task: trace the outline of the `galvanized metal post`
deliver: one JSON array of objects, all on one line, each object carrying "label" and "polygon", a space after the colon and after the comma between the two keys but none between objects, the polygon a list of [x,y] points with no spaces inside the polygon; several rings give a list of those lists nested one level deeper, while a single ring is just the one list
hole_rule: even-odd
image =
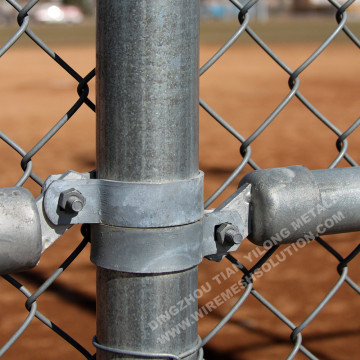
[{"label": "galvanized metal post", "polygon": [[[112,0],[102,1],[98,0],[97,8],[97,177],[136,184],[143,183],[173,183],[190,180],[198,175],[198,56],[199,6],[197,0]],[[150,229],[117,227],[95,224],[92,229],[92,259],[97,265],[97,341],[101,346],[97,353],[97,359],[146,358],[140,354],[167,353],[178,355],[194,348],[198,342],[197,323],[191,315],[197,311],[196,293],[198,254],[189,263],[186,259],[197,253],[202,234],[200,218],[199,226],[192,224],[181,224],[175,227],[165,226]],[[195,351],[185,359],[196,359],[199,352]],[[173,207],[177,207],[178,196],[174,190]],[[179,329],[179,325],[185,318],[187,323]],[[181,249],[181,243],[187,246],[187,250]],[[178,307],[185,300],[187,306]]]}]

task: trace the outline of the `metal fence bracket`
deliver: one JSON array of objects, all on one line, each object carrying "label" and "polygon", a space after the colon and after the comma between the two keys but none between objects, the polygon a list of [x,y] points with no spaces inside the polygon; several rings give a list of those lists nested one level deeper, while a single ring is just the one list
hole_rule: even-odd
[{"label": "metal fence bracket", "polygon": [[[3,261],[1,271],[22,270],[30,256],[32,266],[38,262],[39,256],[33,254],[42,238],[42,252],[74,224],[104,224],[110,227],[93,229],[97,241],[93,243],[91,257],[94,263],[105,268],[120,271],[138,273],[160,273],[168,270],[177,271],[197,265],[206,257],[211,260],[219,261],[230,252],[236,251],[245,237],[259,245],[274,245],[312,239],[319,235],[356,231],[360,230],[360,219],[358,210],[360,206],[360,167],[311,171],[301,166],[288,167],[254,171],[245,176],[240,182],[239,189],[216,209],[203,211],[203,172],[187,180],[159,183],[124,182],[92,178],[94,173],[77,173],[72,171],[49,177],[44,184],[42,193],[36,200],[36,215],[34,211],[35,200],[22,188],[3,189],[0,197],[6,210],[2,215],[4,224],[19,203],[23,204],[22,208],[29,209],[29,216],[34,220],[24,223],[22,219],[23,213],[17,213],[12,224],[2,228],[0,235],[4,240],[16,224],[25,223],[14,236],[14,249],[21,243],[31,248],[24,260],[10,266],[8,261]],[[118,241],[119,232],[123,231],[122,241]],[[26,234],[28,241],[21,240]],[[133,262],[134,257],[142,261]]]},{"label": "metal fence bracket", "polygon": [[[114,226],[146,228],[151,228],[189,224],[197,221],[203,217],[203,173],[199,172],[197,176],[190,179],[170,182],[126,182],[101,179],[91,179],[89,174],[78,174],[78,178],[74,179],[68,178],[60,178],[46,184],[44,191],[44,209],[47,217],[55,225],[64,225],[88,223],[93,224],[104,224]],[[81,208],[77,211],[69,211],[66,205],[66,199],[71,198],[81,204]]]},{"label": "metal fence bracket", "polygon": [[18,187],[13,187],[9,188],[4,188],[0,189],[0,274],[4,274],[27,270],[35,266],[39,261],[42,248],[40,220],[35,201],[32,195],[27,189]]},{"label": "metal fence bracket", "polygon": [[260,245],[291,243],[304,239],[309,240],[321,235],[360,231],[360,167],[338,168],[312,171],[302,166],[291,166],[293,167],[277,168],[254,171],[248,174],[241,180],[240,185],[247,184],[251,185],[250,215],[251,223],[248,237],[254,243]]}]

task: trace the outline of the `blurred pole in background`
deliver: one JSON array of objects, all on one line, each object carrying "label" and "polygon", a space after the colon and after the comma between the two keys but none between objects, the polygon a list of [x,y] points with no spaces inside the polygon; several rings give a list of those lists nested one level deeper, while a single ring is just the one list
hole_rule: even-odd
[{"label": "blurred pole in background", "polygon": [[267,22],[269,18],[269,11],[268,4],[268,0],[259,0],[254,7],[255,16],[258,22]]}]

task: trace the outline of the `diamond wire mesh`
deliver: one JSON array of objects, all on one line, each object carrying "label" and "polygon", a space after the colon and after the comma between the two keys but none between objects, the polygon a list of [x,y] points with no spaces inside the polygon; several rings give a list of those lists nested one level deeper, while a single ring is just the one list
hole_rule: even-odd
[{"label": "diamond wire mesh", "polygon": [[[279,115],[288,105],[292,99],[296,98],[327,128],[337,136],[336,145],[338,154],[328,168],[334,168],[344,159],[352,166],[359,166],[348,152],[348,139],[360,125],[360,118],[356,119],[343,133],[309,101],[300,91],[300,77],[324,52],[341,32],[345,33],[355,47],[360,48],[360,41],[348,26],[347,10],[354,4],[355,0],[340,3],[332,0],[327,1],[334,7],[336,24],[333,31],[322,43],[300,66],[293,70],[279,57],[271,49],[256,33],[250,26],[251,10],[259,0],[242,1],[229,0],[238,11],[239,27],[230,39],[200,70],[200,75],[204,75],[208,69],[216,67],[216,62],[246,33],[288,76],[289,92],[270,115],[246,138],[241,134],[210,107],[204,100],[200,99],[200,106],[227,131],[241,143],[240,150],[242,160],[225,182],[213,193],[205,203],[205,207],[209,207],[235,181],[247,164],[256,170],[261,168],[251,157],[251,145],[255,140],[259,139]],[[324,239],[317,237],[315,242],[337,260],[339,278],[323,299],[300,324],[296,325],[255,289],[253,283],[257,273],[273,256],[279,250],[279,246],[272,246],[249,270],[231,254],[226,259],[236,266],[244,275],[241,281],[245,290],[233,307],[202,341],[202,346],[208,343],[229,321],[251,295],[288,327],[292,348],[286,359],[293,359],[300,351],[309,359],[318,359],[315,355],[302,344],[302,332],[324,308],[345,282],[354,290],[354,294],[360,294],[360,287],[348,275],[348,265],[358,259],[360,244],[351,249],[347,256],[343,257]],[[79,98],[60,120],[28,152],[4,133],[0,131],[0,138],[22,157],[21,164],[23,173],[14,186],[21,186],[30,178],[41,186],[44,182],[33,170],[32,158],[47,145],[51,138],[56,135],[78,110],[84,105],[95,111],[95,104],[88,98],[89,92],[88,82],[95,76],[95,70],[90,71],[85,77],[81,76],[33,32],[29,29],[30,19],[28,14],[40,0],[31,0],[23,6],[13,0],[4,0],[18,12],[17,20],[20,27],[0,49],[0,57],[6,54],[16,43],[25,34],[72,77],[78,82],[77,91]],[[86,358],[90,360],[94,356],[70,336],[37,310],[37,300],[69,266],[86,246],[89,241],[88,227],[82,226],[83,240],[63,263],[33,294],[10,275],[6,275],[2,278],[20,291],[27,299],[25,304],[29,314],[19,328],[0,350],[0,357],[13,345],[36,317],[70,344]]]},{"label": "diamond wire mesh", "polygon": [[[20,27],[0,49],[0,57],[6,54],[10,48],[14,46],[19,39],[26,34],[30,39],[74,79],[78,82],[77,90],[79,98],[70,108],[41,139],[27,152],[19,145],[4,133],[0,130],[0,138],[15,151],[22,156],[21,165],[23,170],[23,174],[14,186],[21,186],[30,178],[35,181],[38,185],[43,186],[43,180],[33,172],[33,166],[32,159],[61,129],[79,109],[83,105],[88,106],[91,110],[95,111],[95,106],[88,97],[89,92],[89,88],[87,84],[95,75],[95,70],[90,71],[83,79],[79,74],[45,43],[29,28],[30,18],[28,14],[31,10],[40,0],[32,0],[26,3],[23,7],[15,1],[11,0],[5,0],[11,6],[18,12],[17,21]],[[37,305],[36,301],[40,295],[44,293],[62,273],[76,258],[85,247],[89,241],[89,236],[85,225],[82,229],[84,239],[72,253],[50,277],[33,293],[11,276],[7,275],[3,276],[6,281],[16,288],[27,297],[25,305],[29,313],[25,320],[15,333],[5,343],[0,350],[0,357],[7,351],[28,327],[34,318],[37,318],[75,348],[85,357],[89,359],[93,357],[87,350],[50,320],[37,310]]]}]

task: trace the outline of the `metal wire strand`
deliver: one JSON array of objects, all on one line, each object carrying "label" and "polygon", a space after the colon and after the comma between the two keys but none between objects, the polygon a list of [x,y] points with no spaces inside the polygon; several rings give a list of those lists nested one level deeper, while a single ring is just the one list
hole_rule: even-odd
[{"label": "metal wire strand", "polygon": [[143,352],[128,350],[124,350],[111,347],[100,344],[96,336],[94,336],[92,342],[96,348],[106,352],[115,354],[124,355],[135,357],[147,358],[154,359],[152,358],[166,359],[170,359],[179,360],[184,359],[198,352],[198,356],[197,360],[203,360],[203,353],[201,349],[202,343],[201,339],[199,336],[197,342],[193,348],[179,355],[177,355],[166,353],[157,353]]},{"label": "metal wire strand", "polygon": [[[28,327],[34,318],[36,314],[37,308],[37,304],[33,303],[29,310],[29,314],[21,325],[9,339],[0,349],[0,357],[2,357],[24,332]],[[12,277],[9,275],[3,275],[2,277],[26,296],[29,297],[31,294],[29,290]]]},{"label": "metal wire strand", "polygon": [[36,291],[32,294],[20,283],[8,275],[3,276],[5,279],[20,291],[28,298],[24,305],[29,312],[29,315],[21,326],[0,350],[0,354],[5,353],[11,346],[29,326],[34,317],[38,318],[43,323],[66,341],[88,359],[92,359],[92,355],[81,345],[74,339],[50,320],[38,311],[36,301],[40,295],[44,293],[63,272],[77,257],[83,250],[88,243],[90,236],[89,232],[85,230],[85,226],[83,226],[83,230],[86,235],[82,241],[66,260],[60,266]]}]

